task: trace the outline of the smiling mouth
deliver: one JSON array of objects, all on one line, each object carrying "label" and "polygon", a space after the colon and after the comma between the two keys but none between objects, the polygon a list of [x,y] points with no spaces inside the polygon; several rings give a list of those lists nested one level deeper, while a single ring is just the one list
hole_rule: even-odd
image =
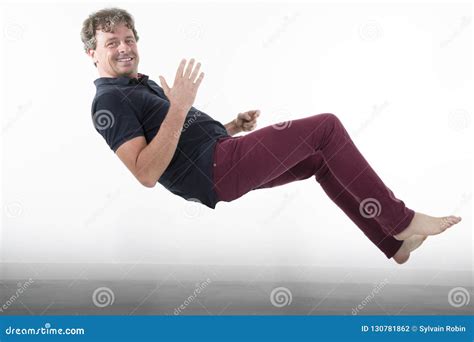
[{"label": "smiling mouth", "polygon": [[116,60],[119,62],[124,62],[122,63],[130,62],[135,58],[131,57],[128,57],[126,58],[120,58]]}]

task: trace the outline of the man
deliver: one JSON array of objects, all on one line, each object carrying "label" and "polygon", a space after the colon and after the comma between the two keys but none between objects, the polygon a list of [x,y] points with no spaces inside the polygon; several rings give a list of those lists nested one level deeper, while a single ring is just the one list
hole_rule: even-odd
[{"label": "man", "polygon": [[278,186],[294,181],[314,177],[326,193],[385,255],[400,264],[407,261],[412,251],[421,245],[427,236],[441,233],[462,219],[456,216],[434,217],[415,212],[404,205],[382,181],[360,153],[337,116],[330,113],[319,114],[287,123],[280,123],[260,129],[244,136],[233,137],[236,133],[254,130],[260,110],[253,110],[238,114],[236,119],[224,125],[192,106],[205,73],[199,71],[202,64],[184,60],[180,63],[172,86],[160,75],[161,88],[145,74],[138,73],[139,56],[137,44],[138,37],[132,16],[124,10],[112,8],[93,13],[84,22],[81,36],[85,50],[97,68],[100,78],[94,81],[97,90],[92,106],[92,116],[95,127],[111,148],[141,184],[153,188],[157,181],[174,194],[190,200],[196,200],[213,209],[218,201],[232,201],[252,190]]}]

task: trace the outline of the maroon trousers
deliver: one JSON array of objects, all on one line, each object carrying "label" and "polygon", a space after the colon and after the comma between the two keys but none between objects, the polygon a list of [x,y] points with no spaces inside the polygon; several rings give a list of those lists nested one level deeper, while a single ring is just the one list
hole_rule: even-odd
[{"label": "maroon trousers", "polygon": [[221,138],[217,143],[214,152],[213,177],[214,189],[219,201],[231,202],[252,190],[273,187],[314,176],[325,192],[382,252],[390,259],[403,243],[392,237],[404,230],[410,223],[414,215],[414,211],[406,207],[381,180],[356,147],[343,125],[336,115],[329,113],[324,113],[296,120],[276,124],[259,129],[242,136]]}]

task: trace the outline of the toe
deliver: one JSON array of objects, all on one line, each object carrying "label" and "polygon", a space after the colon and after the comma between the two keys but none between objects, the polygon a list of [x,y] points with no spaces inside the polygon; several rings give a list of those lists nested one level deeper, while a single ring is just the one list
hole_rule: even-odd
[{"label": "toe", "polygon": [[457,217],[453,216],[446,216],[448,217],[444,217],[441,221],[441,224],[440,224],[442,231],[443,231],[452,226],[458,223],[459,223],[459,221]]},{"label": "toe", "polygon": [[461,217],[452,215],[448,217],[450,218],[450,220],[455,223],[457,223],[461,221]]},{"label": "toe", "polygon": [[450,225],[453,225],[459,223],[460,221],[457,217],[453,217],[449,219]]}]

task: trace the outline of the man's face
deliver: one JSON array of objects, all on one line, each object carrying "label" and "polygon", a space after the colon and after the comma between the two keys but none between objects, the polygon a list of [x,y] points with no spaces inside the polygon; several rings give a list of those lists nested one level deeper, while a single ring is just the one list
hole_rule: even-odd
[{"label": "man's face", "polygon": [[95,50],[89,50],[89,54],[97,65],[100,77],[118,77],[122,76],[137,77],[137,71],[139,60],[139,56],[135,38],[132,30],[127,28],[125,24],[117,24],[113,32],[104,32],[100,30],[96,30],[96,40],[97,42]]}]

